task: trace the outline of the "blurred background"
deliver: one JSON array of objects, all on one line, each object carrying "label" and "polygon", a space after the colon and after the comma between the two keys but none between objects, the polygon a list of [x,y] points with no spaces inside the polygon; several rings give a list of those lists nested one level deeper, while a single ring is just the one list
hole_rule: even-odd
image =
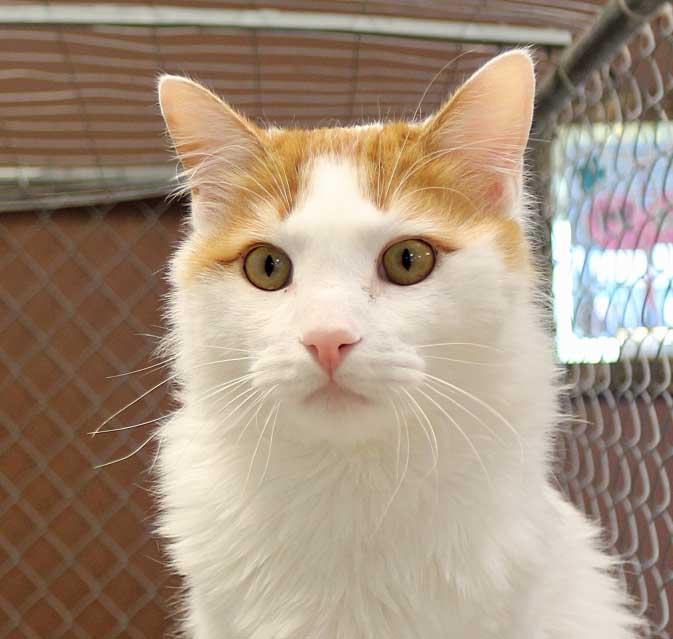
[{"label": "blurred background", "polygon": [[[579,507],[605,525],[607,544],[628,561],[620,575],[651,624],[650,637],[673,638],[673,518],[670,483],[673,472],[673,404],[670,355],[673,338],[673,99],[673,11],[669,3],[655,0],[498,0],[230,1],[178,0],[87,2],[0,2],[0,638],[162,637],[171,632],[181,585],[170,574],[151,526],[155,509],[151,489],[155,421],[171,409],[165,372],[157,363],[151,354],[163,332],[161,309],[167,259],[180,237],[187,202],[163,199],[175,183],[176,168],[164,136],[154,89],[160,72],[182,73],[203,82],[261,124],[317,126],[427,115],[472,72],[497,53],[517,45],[530,45],[538,62],[539,85],[535,127],[529,157],[536,207],[531,237],[542,266],[549,321],[568,380],[563,406],[571,417],[561,425],[555,476],[559,486]],[[126,407],[95,439],[88,433]]]}]

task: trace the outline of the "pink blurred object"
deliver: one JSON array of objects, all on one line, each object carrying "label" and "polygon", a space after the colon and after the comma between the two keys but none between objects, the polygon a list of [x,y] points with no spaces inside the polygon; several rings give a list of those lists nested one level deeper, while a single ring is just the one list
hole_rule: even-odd
[{"label": "pink blurred object", "polygon": [[647,209],[643,209],[630,199],[620,196],[603,193],[595,197],[589,216],[590,231],[592,244],[607,249],[651,249],[655,244],[664,242],[673,243],[673,216],[671,212],[673,197],[669,198],[662,196],[653,202]]}]

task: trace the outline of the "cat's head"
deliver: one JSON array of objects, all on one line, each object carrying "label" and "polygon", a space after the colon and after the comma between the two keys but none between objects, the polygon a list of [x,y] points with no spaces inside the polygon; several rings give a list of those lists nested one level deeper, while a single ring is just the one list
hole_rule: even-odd
[{"label": "cat's head", "polygon": [[508,322],[520,291],[530,286],[530,267],[522,220],[522,164],[532,117],[534,90],[533,64],[527,52],[515,51],[497,57],[473,76],[436,114],[421,122],[307,130],[261,129],[195,82],[171,76],[161,78],[159,89],[162,110],[192,197],[191,232],[174,260],[174,319],[180,356],[178,364],[188,399],[223,419],[273,419],[274,407],[289,416],[301,435],[352,440],[376,436],[388,427],[398,406],[422,405],[432,391],[433,377],[470,387],[465,376],[482,377],[489,375],[473,363],[485,360],[507,341]]}]

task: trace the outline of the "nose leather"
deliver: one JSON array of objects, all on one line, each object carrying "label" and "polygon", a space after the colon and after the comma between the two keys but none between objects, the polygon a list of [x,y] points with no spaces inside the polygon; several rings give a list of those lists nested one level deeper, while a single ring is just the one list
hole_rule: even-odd
[{"label": "nose leather", "polygon": [[345,329],[319,329],[307,332],[302,338],[302,342],[321,367],[332,377],[334,373],[343,362],[347,354],[361,339],[350,331]]}]

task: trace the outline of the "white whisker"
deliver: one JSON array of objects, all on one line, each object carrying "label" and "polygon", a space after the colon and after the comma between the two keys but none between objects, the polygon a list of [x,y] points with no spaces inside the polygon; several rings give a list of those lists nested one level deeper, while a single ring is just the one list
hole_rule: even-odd
[{"label": "white whisker", "polygon": [[489,404],[466,390],[438,377],[425,373],[426,377],[434,380],[473,400],[476,403],[483,407],[502,422],[514,435],[519,443],[521,454],[523,459],[524,452],[518,431],[503,415]]},{"label": "white whisker", "polygon": [[251,355],[254,352],[250,350],[237,348],[205,343],[199,343],[195,346],[206,348],[213,349],[230,351],[243,353]]},{"label": "white whisker", "polygon": [[395,466],[395,480],[398,481],[399,479],[399,474],[401,458],[401,446],[402,426],[400,417],[397,408],[394,403],[392,398],[388,397],[389,401],[393,409],[394,414],[396,419],[397,429],[396,459]]},{"label": "white whisker", "polygon": [[270,464],[271,454],[279,411],[280,411],[281,402],[280,401],[275,405],[277,406],[275,414],[273,418],[271,429],[269,442],[266,460],[262,475],[259,482],[259,485],[263,484]]},{"label": "white whisker", "polygon": [[92,431],[86,434],[93,436],[100,434],[117,432],[134,429],[140,427],[158,422],[171,416],[170,414],[166,414],[155,418],[149,419],[148,420],[131,425],[129,425],[117,428],[107,429],[103,429]]},{"label": "white whisker", "polygon": [[256,421],[259,413],[263,406],[264,402],[269,395],[279,386],[275,385],[264,393],[253,404],[250,410],[256,407],[256,410],[245,425],[238,437],[235,444],[239,444],[253,420]]},{"label": "white whisker", "polygon": [[210,389],[193,401],[196,404],[200,403],[218,395],[230,388],[239,386],[258,375],[257,373],[250,373],[227,381],[210,388]]},{"label": "white whisker", "polygon": [[495,431],[478,416],[461,404],[461,403],[432,386],[429,381],[424,382],[424,386],[428,388],[440,396],[446,399],[458,408],[470,416],[487,430],[496,441],[502,444],[502,440],[497,435]]},{"label": "white whisker", "polygon": [[243,488],[243,493],[245,494],[252,472],[254,465],[255,460],[265,433],[271,418],[279,402],[273,405],[266,418],[255,447],[253,452],[246,477]]},{"label": "white whisker", "polygon": [[396,484],[392,494],[389,498],[371,536],[372,539],[379,530],[389,510],[400,490],[407,475],[410,461],[410,439],[408,423],[404,411],[400,411],[402,416],[406,438],[406,456],[403,471],[398,482]]},{"label": "white whisker", "polygon": [[[91,436],[94,436],[100,432],[113,432],[112,430],[103,431],[103,428],[123,412],[165,384],[177,378],[179,374],[175,373],[148,389],[132,401],[128,403],[109,417],[90,433]],[[240,357],[218,360],[197,364],[194,368],[198,368],[231,362],[255,359],[251,357]]]},{"label": "white whisker", "polygon": [[433,347],[454,346],[468,346],[490,350],[492,350],[500,353],[504,353],[507,351],[488,345],[470,342],[444,342],[442,343],[427,344],[413,345],[417,348],[429,348]]},{"label": "white whisker", "polygon": [[431,397],[421,389],[419,387],[418,392],[422,394],[429,401],[439,409],[442,414],[446,417],[462,436],[476,457],[478,462],[482,468],[489,484],[489,486],[493,487],[492,480],[480,454],[469,437],[454,418],[440,405]]},{"label": "white whisker", "polygon": [[[239,398],[244,397],[248,400],[248,396],[255,393],[256,389],[250,387],[245,389],[228,400],[222,407],[218,409],[218,417],[221,417],[227,407],[236,402]],[[241,385],[245,384],[247,380],[243,380],[243,381],[236,385],[232,391],[238,389]]]},{"label": "white whisker", "polygon": [[151,388],[142,393],[140,396],[128,403],[109,417],[96,428],[91,434],[91,437],[98,433],[101,429],[123,412],[135,404],[139,401],[165,384],[177,378],[177,374],[173,374],[164,380],[151,387]]},{"label": "white whisker", "polygon": [[106,379],[115,379],[123,377],[130,375],[139,373],[166,366],[172,362],[174,358],[169,358],[159,362],[145,367],[130,371],[122,373],[111,375],[106,377]]},{"label": "white whisker", "polygon": [[406,389],[402,389],[412,403],[412,408],[415,414],[414,406],[416,407],[427,424],[429,431],[423,425],[421,420],[419,418],[419,424],[423,430],[428,440],[433,458],[433,464],[428,473],[428,475],[434,471],[437,468],[439,456],[439,448],[435,433],[431,423],[425,412],[415,399]]},{"label": "white whisker", "polygon": [[471,365],[480,366],[497,367],[501,367],[505,365],[504,363],[490,362],[478,362],[467,360],[458,359],[440,356],[430,355],[426,355],[425,358],[428,359],[435,359],[455,363]]},{"label": "white whisker", "polygon": [[434,428],[429,418],[426,413],[417,401],[410,394],[409,396],[419,411],[426,422],[432,436],[434,443],[435,450],[434,455],[434,463],[430,469],[422,479],[426,479],[430,474],[434,473],[435,493],[435,500],[438,505],[439,501],[439,474],[438,470],[439,454],[439,448]]},{"label": "white whisker", "polygon": [[150,441],[156,437],[156,433],[153,433],[139,446],[130,453],[122,457],[97,465],[93,467],[96,470],[130,459],[132,457],[142,450]]}]

